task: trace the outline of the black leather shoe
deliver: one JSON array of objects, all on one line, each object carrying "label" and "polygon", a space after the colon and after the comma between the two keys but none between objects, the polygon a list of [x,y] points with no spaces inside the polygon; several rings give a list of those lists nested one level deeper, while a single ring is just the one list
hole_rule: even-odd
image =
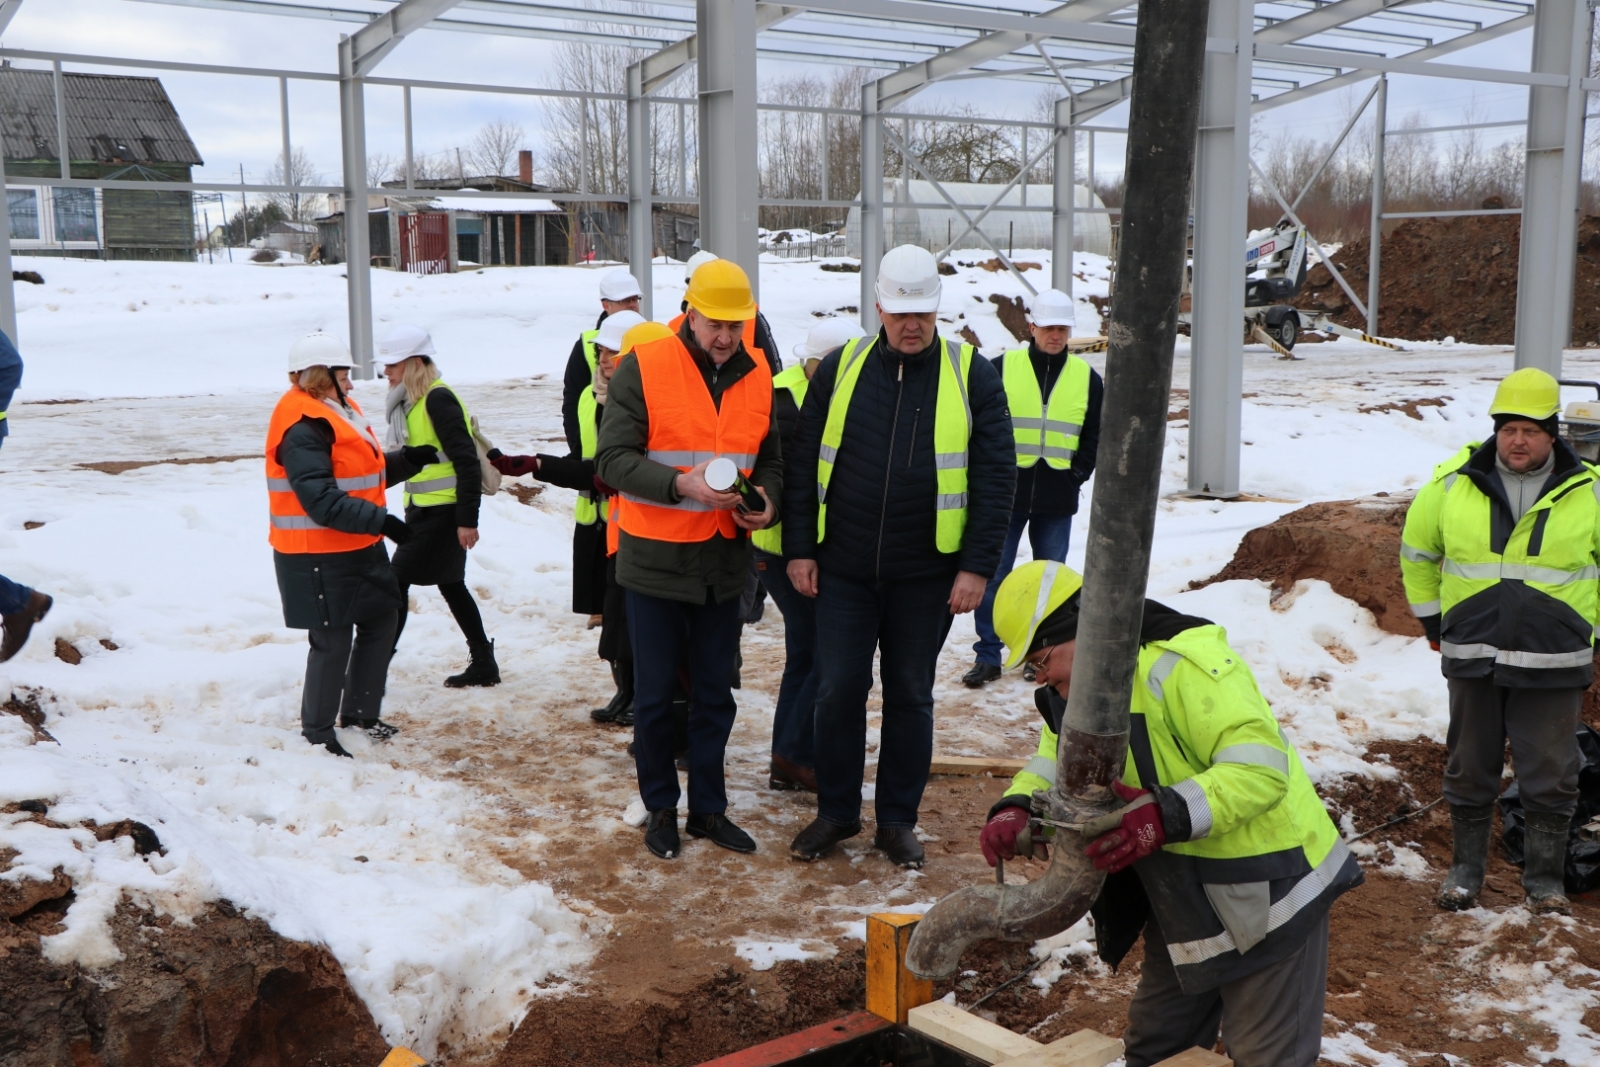
[{"label": "black leather shoe", "polygon": [[353,755],[342,746],[335,736],[320,744],[330,752],[336,756],[354,759]]},{"label": "black leather shoe", "polygon": [[817,818],[794,838],[790,847],[791,857],[806,862],[811,862],[826,855],[840,842],[860,834],[861,825],[838,826]]},{"label": "black leather shoe", "polygon": [[906,869],[921,869],[925,861],[925,853],[912,828],[904,827],[880,827],[875,834],[874,847],[885,853],[886,857],[897,866]]},{"label": "black leather shoe", "polygon": [[686,817],[685,830],[692,837],[708,839],[718,846],[740,853],[750,853],[756,851],[756,844],[750,836],[721,814],[691,814]]},{"label": "black leather shoe", "polygon": [[659,858],[668,859],[675,858],[681,850],[681,844],[677,822],[677,810],[673,808],[649,813],[646,829],[645,842],[648,849]]},{"label": "black leather shoe", "polygon": [[962,676],[962,682],[967,688],[977,689],[981,688],[987,683],[1000,677],[1002,669],[997,665],[979,661]]}]

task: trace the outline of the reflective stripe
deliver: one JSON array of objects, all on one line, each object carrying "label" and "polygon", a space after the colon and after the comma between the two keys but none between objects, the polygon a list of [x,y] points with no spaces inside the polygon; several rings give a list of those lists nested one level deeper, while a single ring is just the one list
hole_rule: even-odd
[{"label": "reflective stripe", "polygon": [[1600,578],[1600,567],[1589,565],[1573,571],[1523,564],[1497,562],[1465,564],[1446,558],[1442,565],[1443,573],[1469,580],[1507,579],[1538,582],[1542,584],[1561,585],[1573,582]]},{"label": "reflective stripe", "polygon": [[963,404],[968,437],[970,438],[973,424],[972,412],[968,390],[968,384],[962,373],[961,360],[961,352],[965,345],[951,345],[946,341],[942,344]]},{"label": "reflective stripe", "polygon": [[690,468],[704,462],[718,458],[726,458],[742,469],[753,468],[756,457],[750,454],[730,453],[720,453],[713,451],[672,451],[652,450],[645,453],[648,459],[665,465]]},{"label": "reflective stripe", "polygon": [[[1287,895],[1271,906],[1268,913],[1267,930],[1269,934],[1289,922],[1305,908],[1315,902],[1325,893],[1349,858],[1350,854],[1342,839],[1336,839],[1330,852],[1314,870],[1302,878]],[[1180,966],[1198,965],[1237,948],[1231,935],[1225,931],[1217,936],[1186,942],[1169,943],[1167,947],[1173,962]]]},{"label": "reflective stripe", "polygon": [[1036,603],[1030,622],[1026,631],[1030,648],[1038,627],[1042,622],[1049,610],[1048,602],[1054,583],[1062,564],[1056,561],[1047,561],[1042,572],[1036,598]]},{"label": "reflective stripe", "polygon": [[1444,490],[1447,494],[1459,476],[1457,472],[1451,472],[1443,481]]},{"label": "reflective stripe", "polygon": [[1060,446],[1044,445],[1037,451],[1042,458],[1056,458],[1070,460],[1075,456],[1077,450]]},{"label": "reflective stripe", "polygon": [[819,505],[826,503],[827,495],[827,485],[820,481],[817,484],[817,492]]},{"label": "reflective stripe", "polygon": [[335,478],[335,483],[338,488],[346,491],[376,488],[382,485],[382,476],[377,473],[365,476],[352,478]]},{"label": "reflective stripe", "polygon": [[1171,650],[1165,650],[1152,666],[1147,678],[1147,686],[1158,701],[1164,699],[1164,682],[1178,663],[1182,658],[1181,654]]},{"label": "reflective stripe", "polygon": [[832,463],[836,462],[837,456],[837,449],[824,443],[819,450],[819,457],[823,462]]},{"label": "reflective stripe", "polygon": [[1272,748],[1270,745],[1258,743],[1243,743],[1229,746],[1219,751],[1213,756],[1212,763],[1228,763],[1265,766],[1275,770],[1286,776],[1290,772],[1287,752]]},{"label": "reflective stripe", "polygon": [[1423,618],[1439,615],[1442,611],[1441,600],[1436,600],[1428,602],[1410,604],[1410,608],[1416,617]]},{"label": "reflective stripe", "polygon": [[624,499],[640,504],[660,508],[692,512],[706,512],[718,510],[710,505],[691,499],[687,498],[671,504],[630,494],[625,492],[621,494]]},{"label": "reflective stripe", "polygon": [[1401,546],[1401,558],[1406,561],[1415,562],[1437,563],[1443,558],[1443,554],[1430,552],[1414,547],[1402,541]]},{"label": "reflective stripe", "polygon": [[269,478],[267,480],[267,485],[269,492],[291,492],[293,487],[287,478]]},{"label": "reflective stripe", "polygon": [[961,452],[941,453],[935,453],[935,469],[961,469],[967,467],[968,454],[965,450]]},{"label": "reflective stripe", "polygon": [[1441,650],[1444,655],[1456,659],[1480,659],[1492,657],[1497,664],[1530,669],[1557,669],[1586,666],[1594,659],[1593,647],[1568,652],[1556,653],[1540,653],[1499,649],[1494,646],[1482,643],[1461,645],[1441,641]]},{"label": "reflective stripe", "polygon": [[1043,429],[1048,432],[1052,431],[1060,433],[1066,436],[1077,436],[1081,434],[1081,425],[1058,420],[1053,420],[1046,417],[1043,421]]},{"label": "reflective stripe", "polygon": [[1014,428],[1037,430],[1043,430],[1045,423],[1044,417],[1034,418],[1030,418],[1013,416],[1011,420]]},{"label": "reflective stripe", "polygon": [[410,480],[405,483],[406,492],[415,495],[455,488],[457,484],[456,476],[451,476],[423,481]]},{"label": "reflective stripe", "polygon": [[936,510],[955,510],[964,509],[967,505],[968,493],[958,493],[956,494],[939,494],[936,503]]},{"label": "reflective stripe", "polygon": [[[1597,501],[1600,501],[1600,480],[1598,480],[1592,484],[1592,488]],[[1,413],[0,418],[5,417]]]},{"label": "reflective stripe", "polygon": [[287,530],[320,530],[328,528],[316,523],[307,516],[284,516],[272,515],[269,522],[273,528]]},{"label": "reflective stripe", "polygon": [[1492,658],[1500,651],[1497,647],[1487,644],[1473,644],[1463,645],[1441,640],[1440,648],[1443,655],[1454,659],[1469,659]]},{"label": "reflective stripe", "polygon": [[1188,841],[1198,841],[1209,835],[1213,825],[1212,813],[1203,789],[1194,779],[1186,779],[1171,787],[1184,801],[1188,809],[1191,823],[1191,832]]},{"label": "reflective stripe", "polygon": [[1035,755],[1022,769],[1022,773],[1032,774],[1045,780],[1053,786],[1055,784],[1058,764],[1056,760]]}]

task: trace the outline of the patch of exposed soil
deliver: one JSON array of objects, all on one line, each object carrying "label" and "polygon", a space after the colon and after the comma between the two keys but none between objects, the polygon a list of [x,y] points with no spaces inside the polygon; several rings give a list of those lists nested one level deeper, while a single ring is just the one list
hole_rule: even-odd
[{"label": "patch of exposed soil", "polygon": [[537,498],[544,491],[545,485],[532,485],[517,483],[504,483],[503,489],[522,504],[532,506]]},{"label": "patch of exposed soil", "polygon": [[1250,579],[1271,581],[1276,595],[1287,593],[1301,578],[1327,581],[1334,591],[1370,610],[1381,629],[1404,636],[1422,636],[1422,628],[1409,609],[1399,568],[1400,535],[1410,494],[1312,504],[1246,534],[1228,565],[1211,578],[1191,583],[1195,589],[1223,580]]},{"label": "patch of exposed soil", "polygon": [[112,475],[117,475],[129,471],[157,465],[187,465],[227,463],[260,458],[257,453],[239,455],[175,458],[160,460],[132,461],[109,461],[80,463],[75,466],[84,469],[93,470]]},{"label": "patch of exposed soil", "polygon": [[[1005,264],[997,257],[991,257],[990,259],[973,262],[964,262],[958,261],[958,266],[970,268],[979,268],[992,273],[996,273],[1006,270]],[[1042,264],[1037,262],[1012,260],[1012,264],[1020,273],[1029,270],[1042,270]]]},{"label": "patch of exposed soil", "polygon": [[16,715],[29,725],[33,732],[35,742],[46,741],[54,743],[56,739],[45,729],[46,714],[40,704],[38,691],[23,690],[20,695],[14,691],[4,703],[0,705],[0,712]]},{"label": "patch of exposed soil", "polygon": [[1021,297],[1010,297],[1000,294],[991,294],[988,301],[995,305],[998,319],[1018,342],[1027,343],[1031,338],[1026,307]]},{"label": "patch of exposed soil", "polygon": [[1453,397],[1447,397],[1408,399],[1358,407],[1358,412],[1363,414],[1395,411],[1400,412],[1417,421],[1423,421],[1423,415],[1419,409],[1423,407],[1443,408]]}]

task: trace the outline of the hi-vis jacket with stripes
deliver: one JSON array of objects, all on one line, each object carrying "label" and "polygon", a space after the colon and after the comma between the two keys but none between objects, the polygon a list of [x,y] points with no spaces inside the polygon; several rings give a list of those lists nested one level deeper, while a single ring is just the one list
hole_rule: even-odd
[{"label": "hi-vis jacket with stripes", "polygon": [[277,552],[291,554],[347,552],[362,549],[381,540],[381,533],[349,533],[323,526],[310,517],[295,492],[277,451],[289,429],[307,417],[328,423],[333,435],[331,454],[336,488],[381,510],[386,509],[385,486],[386,458],[369,425],[359,430],[333,406],[293,386],[279,399],[271,419],[265,445],[265,466],[270,512],[269,541]]},{"label": "hi-vis jacket with stripes", "polygon": [[1418,492],[1407,513],[1401,548],[1401,564],[1409,605],[1441,648],[1443,674],[1456,678],[1492,677],[1498,685],[1533,688],[1587,687],[1593,679],[1593,641],[1600,610],[1600,477],[1561,440],[1556,440],[1553,469],[1534,505],[1515,521],[1495,464],[1494,438],[1484,444],[1470,444],[1435,469],[1432,480]]},{"label": "hi-vis jacket with stripes", "polygon": [[[1280,730],[1247,665],[1229,648],[1223,627],[1204,623],[1141,646],[1133,690],[1130,745],[1122,778],[1129,785],[1152,789],[1160,803],[1167,844],[1132,867],[1160,926],[1184,993],[1200,992],[1251,973],[1292,954],[1337,896],[1363,881],[1361,871],[1324,808],[1295,751]],[[1046,726],[1035,758],[1014,778],[1001,804],[1026,805],[1033,792],[1049,789],[1055,780],[1057,732]],[[1124,952],[1139,932],[1109,929],[1097,905],[1100,945],[1121,940]],[[1128,883],[1113,876],[1102,893],[1129,892]],[[1111,910],[1129,915],[1125,901]]]}]

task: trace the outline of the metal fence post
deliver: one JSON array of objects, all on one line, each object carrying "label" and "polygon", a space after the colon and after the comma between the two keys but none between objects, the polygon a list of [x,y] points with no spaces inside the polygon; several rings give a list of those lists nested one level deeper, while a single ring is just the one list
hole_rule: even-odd
[{"label": "metal fence post", "polygon": [[653,261],[654,239],[652,214],[651,103],[643,88],[643,68],[639,62],[627,67],[627,108],[629,236],[629,267],[639,284],[641,292],[640,313],[647,319],[653,318]]},{"label": "metal fence post", "polygon": [[364,81],[354,74],[353,45],[349,36],[341,35],[339,53],[341,134],[349,343],[358,380],[373,378],[373,354],[370,245],[366,159],[364,99]]},{"label": "metal fence post", "polygon": [[1052,237],[1052,286],[1070,296],[1073,292],[1073,249],[1075,238],[1075,132],[1072,128],[1072,102],[1069,96],[1055,102],[1056,140],[1054,150]]},{"label": "metal fence post", "polygon": [[859,318],[862,328],[869,334],[875,334],[881,324],[876,309],[876,283],[879,264],[884,252],[884,179],[883,133],[878,104],[878,86],[870,82],[863,86],[860,143],[861,160],[860,261],[860,295]]},{"label": "metal fence post", "polygon": [[1379,79],[1374,115],[1375,122],[1369,248],[1369,277],[1366,333],[1378,337],[1379,321],[1382,219],[1385,184],[1384,162],[1386,145],[1386,114],[1387,78],[1384,74]]}]

